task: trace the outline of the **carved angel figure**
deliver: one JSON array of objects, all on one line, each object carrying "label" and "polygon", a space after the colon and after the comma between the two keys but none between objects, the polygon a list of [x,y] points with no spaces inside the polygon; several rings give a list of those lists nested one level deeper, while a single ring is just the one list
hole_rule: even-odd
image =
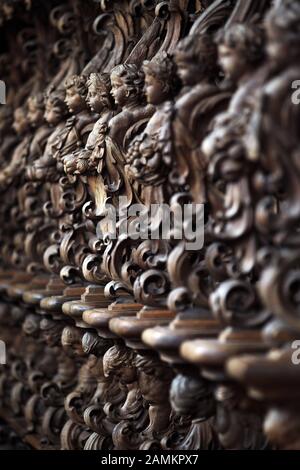
[{"label": "carved angel figure", "polygon": [[[219,54],[219,61],[224,71],[226,80],[231,80],[235,86],[240,85],[231,100],[228,111],[219,114],[214,123],[212,132],[203,141],[202,150],[207,159],[208,165],[207,175],[208,195],[211,211],[211,228],[214,235],[219,240],[237,242],[237,256],[241,263],[240,269],[245,272],[250,272],[253,267],[255,258],[254,253],[256,243],[255,234],[251,230],[253,226],[253,209],[251,191],[251,176],[256,169],[249,158],[245,146],[245,136],[247,135],[250,118],[256,101],[259,97],[267,71],[264,67],[259,68],[265,58],[264,37],[263,31],[255,25],[242,25],[237,23],[222,31],[217,38]],[[244,243],[240,242],[244,236]]]},{"label": "carved angel figure", "polygon": [[[130,141],[133,137],[141,128],[145,126],[154,111],[153,105],[145,105],[143,92],[144,82],[144,74],[133,64],[124,64],[118,66],[113,69],[111,74],[112,94],[117,105],[121,107],[122,111],[110,120],[106,141],[107,151],[106,162],[108,173],[108,185],[109,191],[114,192],[121,186],[121,174],[123,174],[123,180],[125,180],[124,173],[124,168],[125,162],[124,153]],[[118,168],[119,174],[117,175],[113,168]]]},{"label": "carved angel figure", "polygon": [[84,148],[89,134],[92,129],[98,115],[89,113],[86,101],[87,96],[86,79],[82,76],[75,75],[65,81],[65,87],[66,91],[65,102],[72,116],[66,121],[65,126],[62,132],[58,137],[56,144],[54,157],[59,161],[63,162],[65,157],[73,152],[77,149]]},{"label": "carved angel figure", "polygon": [[[135,64],[124,64],[115,67],[112,71],[110,76],[111,84],[111,93],[120,112],[116,114],[108,121],[109,114],[101,120],[99,120],[99,133],[94,144],[94,148],[89,161],[97,162],[97,167],[101,180],[97,180],[98,189],[102,194],[102,203],[98,209],[100,213],[104,211],[106,199],[109,197],[113,199],[117,195],[123,195],[127,197],[128,203],[132,201],[133,196],[131,186],[125,173],[125,153],[130,141],[146,124],[154,111],[153,106],[145,104],[143,95],[144,75]],[[91,136],[92,142],[95,136]]]},{"label": "carved angel figure", "polygon": [[163,184],[166,180],[169,172],[172,167],[172,161],[165,145],[165,141],[160,139],[161,134],[160,130],[169,114],[165,111],[167,102],[172,101],[179,89],[180,84],[179,79],[176,73],[176,67],[174,62],[170,56],[166,52],[162,52],[151,61],[144,61],[143,68],[145,75],[145,92],[148,103],[156,107],[156,111],[149,121],[144,131],[140,134],[130,143],[128,151],[126,155],[126,172],[129,178],[133,183],[136,182],[142,185],[142,193],[139,198],[150,203],[153,198],[156,202],[163,201],[163,191],[167,189]]},{"label": "carved angel figure", "polygon": [[24,170],[29,153],[32,136],[30,129],[30,125],[27,116],[27,105],[17,108],[14,112],[14,118],[13,127],[15,131],[21,140],[19,144],[15,148],[12,154],[10,162],[1,170],[0,175],[0,191],[4,191],[11,183],[13,179],[18,177]]},{"label": "carved angel figure", "polygon": [[206,160],[200,148],[201,143],[214,116],[227,106],[229,94],[218,87],[215,82],[218,70],[217,63],[217,51],[212,35],[191,35],[180,41],[174,53],[174,58],[183,87],[174,104],[170,103],[168,112],[169,116],[161,130],[161,138],[166,143],[170,159],[174,159],[173,168],[169,175],[169,181],[176,189],[189,192],[195,202],[202,202],[206,201],[204,178],[205,180]]},{"label": "carved angel figure", "polygon": [[64,168],[67,174],[80,174],[93,173],[97,170],[101,174],[104,153],[105,149],[105,136],[107,131],[108,123],[115,113],[114,108],[115,108],[111,93],[111,84],[109,74],[103,73],[91,73],[86,84],[88,89],[87,98],[87,102],[92,112],[100,115],[100,117],[96,122],[91,133],[89,134],[85,148],[64,157]]},{"label": "carved angel figure", "polygon": [[68,110],[64,101],[65,97],[65,91],[61,89],[54,90],[48,90],[45,96],[45,119],[50,127],[51,133],[48,138],[45,148],[40,157],[33,162],[27,169],[27,175],[30,180],[48,180],[55,181],[59,176],[59,171],[57,171],[57,163],[58,163],[54,157],[56,150],[56,145],[59,137],[65,128],[65,121],[68,114]]}]

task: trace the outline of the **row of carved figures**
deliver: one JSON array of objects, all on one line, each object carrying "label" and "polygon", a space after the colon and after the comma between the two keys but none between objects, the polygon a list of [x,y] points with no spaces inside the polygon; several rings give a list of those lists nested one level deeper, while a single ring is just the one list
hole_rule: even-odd
[{"label": "row of carved figures", "polygon": [[[300,164],[300,108],[292,95],[300,78],[300,3],[296,0],[68,0],[16,1],[0,0],[0,33],[3,38],[0,53],[0,77],[7,85],[7,102],[0,110],[0,339],[6,343],[6,364],[0,367],[0,417],[10,423],[26,443],[42,449],[300,449],[300,428],[298,355],[300,270]],[[175,224],[164,238],[131,237],[122,231],[125,210],[140,202],[150,211],[151,204],[167,204],[175,211],[190,203],[204,204],[204,247],[191,251],[188,238],[178,239]],[[107,220],[108,204],[117,209],[117,234],[114,238]],[[146,234],[164,224],[161,213],[144,228]],[[132,228],[139,222],[136,215],[125,219]]]}]

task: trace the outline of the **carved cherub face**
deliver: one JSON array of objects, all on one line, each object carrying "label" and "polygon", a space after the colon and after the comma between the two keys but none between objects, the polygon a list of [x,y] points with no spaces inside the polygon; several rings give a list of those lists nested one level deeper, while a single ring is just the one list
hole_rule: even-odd
[{"label": "carved cherub face", "polygon": [[144,81],[144,92],[149,104],[157,105],[174,97],[180,88],[180,82],[177,73],[175,64],[171,56],[165,52],[160,52],[155,58],[150,61],[146,60],[143,64],[143,71],[145,76]]},{"label": "carved cherub face", "polygon": [[132,106],[141,105],[144,100],[143,90],[144,84],[144,73],[134,64],[123,64],[115,67],[112,71],[110,76],[111,88],[111,94],[115,101],[115,103],[122,107],[127,106]]},{"label": "carved cherub face", "polygon": [[269,57],[275,66],[283,67],[287,64],[292,64],[297,63],[299,57],[300,45],[300,3],[292,0],[280,1],[270,9],[265,19],[265,26],[268,42],[267,51]]},{"label": "carved cherub face", "polygon": [[180,53],[176,53],[175,55],[175,59],[177,67],[177,73],[181,81],[184,86],[194,85],[198,80],[202,78],[199,74],[199,67],[191,63],[187,63],[186,58]]},{"label": "carved cherub face", "polygon": [[44,115],[47,122],[52,126],[56,126],[62,119],[62,111],[58,104],[55,105],[49,97],[46,102],[45,111],[45,115]]},{"label": "carved cherub face", "polygon": [[269,43],[267,47],[267,50],[268,56],[273,62],[278,63],[285,62],[288,56],[288,51],[285,43],[274,38]]},{"label": "carved cherub face", "polygon": [[38,126],[38,125],[43,123],[44,119],[44,109],[42,105],[33,97],[29,97],[27,104],[28,110],[28,119],[31,125],[34,127]]},{"label": "carved cherub face", "polygon": [[291,53],[295,51],[294,45],[291,46],[289,43],[285,41],[283,36],[279,36],[278,33],[271,28],[268,28],[267,31],[268,39],[267,50],[267,54],[271,62],[279,66],[284,66],[291,61]]},{"label": "carved cherub face", "polygon": [[113,73],[111,75],[111,93],[114,99],[116,104],[120,106],[124,106],[126,103],[129,96],[129,90],[126,84],[122,78],[117,75]]},{"label": "carved cherub face", "polygon": [[241,53],[236,49],[225,44],[222,44],[218,46],[219,64],[224,72],[227,78],[231,79],[232,81],[236,82],[244,72],[246,65],[245,55]]},{"label": "carved cherub face", "polygon": [[29,126],[28,125],[28,120],[24,109],[22,108],[17,108],[14,113],[14,120],[13,127],[17,134],[21,135],[27,131]]},{"label": "carved cherub face", "polygon": [[86,83],[87,89],[87,97],[86,101],[92,111],[99,114],[105,109],[113,109],[113,104],[111,94],[111,83],[109,74],[105,73],[91,73]]},{"label": "carved cherub face", "polygon": [[119,383],[124,385],[133,383],[136,379],[136,369],[133,363],[133,354],[125,348],[117,346],[113,346],[104,354],[103,361],[103,365],[104,375],[107,377],[112,376],[118,379]]},{"label": "carved cherub face", "polygon": [[228,28],[220,31],[217,37],[218,49],[218,57],[219,64],[223,70],[227,78],[236,83],[247,73],[258,67],[262,61],[265,55],[265,44],[264,31],[258,26],[253,24],[249,25],[237,23]]},{"label": "carved cherub face", "polygon": [[201,35],[189,35],[179,42],[174,53],[174,57],[177,68],[177,72],[184,86],[193,86],[204,81],[214,81],[217,73],[217,49],[214,38],[211,34],[203,34]]},{"label": "carved cherub face", "polygon": [[128,366],[123,368],[122,369],[122,370],[117,371],[117,374],[115,374],[119,377],[120,383],[125,385],[128,384],[133,383],[136,379],[136,371],[134,367],[130,367]]},{"label": "carved cherub face", "polygon": [[101,113],[105,107],[107,107],[108,103],[108,99],[106,91],[104,88],[97,89],[96,85],[93,83],[91,83],[88,88],[87,102],[92,112]]},{"label": "carved cherub face", "polygon": [[163,102],[166,98],[166,94],[163,89],[163,85],[155,76],[148,74],[146,74],[145,79],[145,92],[147,100],[149,104],[157,105]]},{"label": "carved cherub face", "polygon": [[70,327],[65,327],[62,332],[61,341],[63,348],[65,352],[72,356],[80,357],[85,355],[85,354],[82,347],[82,339],[83,333],[80,331],[75,327],[69,326]]},{"label": "carved cherub face", "polygon": [[91,110],[91,111],[100,113],[102,111],[102,107],[103,109],[101,98],[100,100],[97,91],[96,87],[93,83],[89,85],[88,89],[87,102]]},{"label": "carved cherub face", "polygon": [[71,113],[76,114],[80,112],[85,109],[85,101],[78,91],[75,86],[71,86],[67,88],[66,93],[65,102],[68,108]]}]

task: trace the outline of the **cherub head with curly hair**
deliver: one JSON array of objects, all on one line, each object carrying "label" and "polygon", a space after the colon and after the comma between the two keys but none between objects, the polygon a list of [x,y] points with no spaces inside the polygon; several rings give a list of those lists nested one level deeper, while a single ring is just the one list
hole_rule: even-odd
[{"label": "cherub head with curly hair", "polygon": [[111,93],[116,103],[120,106],[126,106],[130,105],[141,104],[144,100],[143,90],[144,82],[144,75],[142,71],[134,64],[124,64],[114,67],[110,76],[112,89]]},{"label": "cherub head with curly hair", "polygon": [[262,62],[265,57],[265,38],[263,29],[256,25],[250,24],[235,23],[228,28],[225,28],[218,33],[216,37],[216,41],[218,45],[219,63],[225,74],[227,79],[229,79],[236,83],[249,71],[256,69]]},{"label": "cherub head with curly hair", "polygon": [[73,326],[67,326],[62,330],[61,339],[61,343],[65,352],[72,356],[84,356],[85,354],[82,347],[82,338],[85,333],[81,330]]},{"label": "cherub head with curly hair", "polygon": [[25,134],[30,130],[29,122],[27,118],[28,109],[26,103],[23,107],[19,107],[14,110],[14,116],[13,127],[16,133],[20,136],[24,135]]},{"label": "cherub head with curly hair", "polygon": [[218,70],[217,61],[217,48],[212,35],[206,34],[200,35],[190,35],[181,40],[178,44],[174,53],[174,57],[177,68],[178,74],[184,86],[193,86],[204,80],[210,82],[214,81]]},{"label": "cherub head with curly hair", "polygon": [[42,123],[44,119],[45,104],[44,100],[44,96],[42,93],[38,93],[32,96],[31,96],[27,99],[28,115],[28,119],[32,127],[35,127]]},{"label": "cherub head with curly hair", "polygon": [[170,55],[165,52],[162,52],[150,61],[144,61],[143,66],[143,70],[145,74],[145,92],[147,100],[149,104],[157,105],[174,97],[178,91],[180,86],[180,81],[176,71],[176,66]]},{"label": "cherub head with curly hair", "polygon": [[61,122],[68,114],[68,110],[67,106],[65,102],[65,89],[55,89],[51,88],[46,91],[45,97],[45,114],[44,116],[46,120],[51,126],[55,126]]},{"label": "cherub head with curly hair", "polygon": [[275,64],[284,66],[288,63],[299,62],[300,46],[300,2],[293,0],[282,0],[270,10],[266,17],[265,23],[267,34],[268,45],[267,46],[268,55]]},{"label": "cherub head with curly hair", "polygon": [[111,94],[111,88],[110,75],[106,73],[91,73],[88,79],[86,84],[88,89],[87,98],[87,102],[89,106],[93,112],[101,113],[104,109],[113,109],[114,103]]},{"label": "cherub head with curly hair", "polygon": [[69,110],[74,114],[76,114],[80,112],[86,108],[87,89],[86,82],[86,77],[77,75],[74,75],[66,80],[65,83],[66,94],[65,101]]},{"label": "cherub head with curly hair", "polygon": [[118,378],[120,383],[126,384],[131,383],[136,380],[136,370],[134,360],[134,355],[133,351],[123,346],[113,346],[105,352],[103,359],[103,365],[104,375],[107,377],[113,376]]}]

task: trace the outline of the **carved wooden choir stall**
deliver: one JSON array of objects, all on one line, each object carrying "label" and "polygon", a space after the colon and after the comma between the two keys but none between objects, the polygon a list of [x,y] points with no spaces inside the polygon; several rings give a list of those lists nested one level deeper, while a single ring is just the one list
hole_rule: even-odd
[{"label": "carved wooden choir stall", "polygon": [[[300,449],[300,374],[294,342],[300,339],[300,106],[294,98],[300,78],[300,1],[290,0],[0,0],[0,79],[6,84],[6,104],[0,105],[0,340],[6,344],[6,363],[0,366],[0,419],[8,424],[28,447],[35,449],[87,450],[94,449],[139,450]],[[186,237],[177,238],[175,224],[165,238],[131,237],[121,229],[124,220],[134,227],[138,217],[125,215],[136,202],[144,205],[165,204],[175,210],[194,203],[204,205],[204,247],[188,250]],[[107,205],[117,209],[116,237],[112,236],[107,221]],[[150,218],[146,230],[163,225],[163,217]]]}]

